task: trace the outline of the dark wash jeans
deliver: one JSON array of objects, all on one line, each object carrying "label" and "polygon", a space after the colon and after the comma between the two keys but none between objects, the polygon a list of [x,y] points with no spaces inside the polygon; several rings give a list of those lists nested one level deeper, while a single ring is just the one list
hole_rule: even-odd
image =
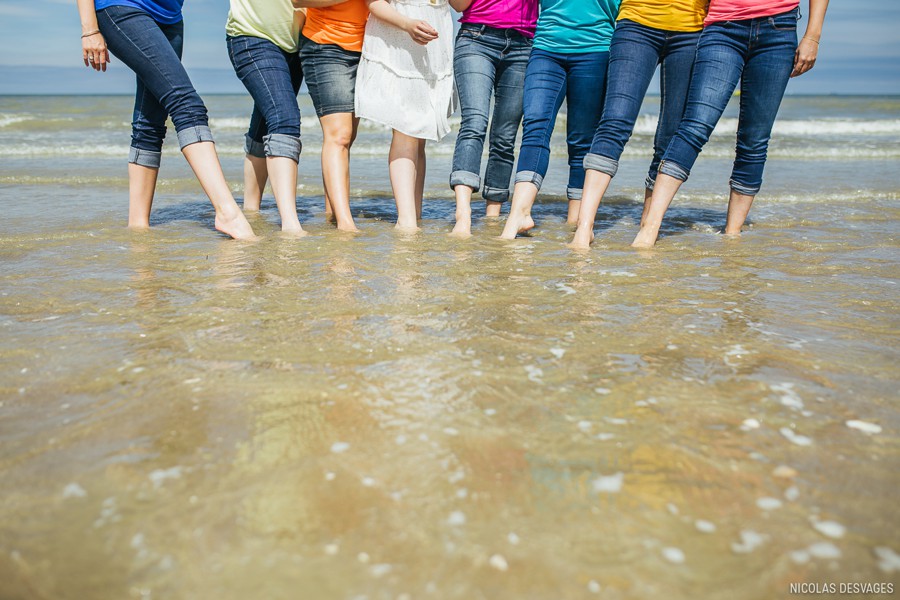
[{"label": "dark wash jeans", "polygon": [[660,113],[654,141],[654,153],[645,185],[652,190],[661,158],[683,117],[700,32],[678,32],[656,29],[625,19],[619,20],[611,43],[606,98],[600,124],[594,136],[590,152],[584,159],[584,169],[597,170],[614,178],[625,146],[633,132],[640,109],[656,68],[660,65]]},{"label": "dark wash jeans", "polygon": [[551,135],[563,100],[567,100],[567,135],[569,174],[567,197],[571,200],[581,200],[585,175],[583,163],[602,113],[606,75],[610,52],[562,54],[536,48],[532,51],[526,72],[524,106],[523,133],[515,183],[530,182],[540,189],[549,164]]},{"label": "dark wash jeans", "polygon": [[513,168],[516,136],[522,118],[525,74],[532,45],[531,39],[514,30],[467,23],[462,25],[456,40],[454,59],[454,72],[461,108],[461,124],[455,146],[450,186],[465,185],[476,191],[482,188],[480,174],[482,154],[489,121],[492,94],[495,100],[490,129],[489,155],[481,197],[488,201],[505,202],[509,197],[509,184]]},{"label": "dark wash jeans", "polygon": [[288,53],[269,40],[251,36],[227,36],[226,41],[230,59],[237,75],[255,102],[249,130],[245,138],[245,151],[252,156],[263,157],[286,157],[298,162],[302,150],[301,135],[301,117],[296,97],[303,80],[299,57],[296,52]]},{"label": "dark wash jeans", "polygon": [[162,147],[166,132],[166,119],[171,115],[181,148],[197,142],[214,141],[209,128],[206,107],[194,88],[180,60],[183,46],[183,22],[167,25],[157,23],[143,10],[127,6],[111,6],[97,12],[98,25],[110,51],[136,74],[137,86],[132,128],[132,140],[129,162],[151,168],[159,168]]},{"label": "dark wash jeans", "polygon": [[760,190],[771,131],[792,70],[797,43],[798,9],[774,16],[745,20],[715,23],[706,27],[701,35],[687,104],[682,122],[663,156],[659,172],[686,181],[701,150],[708,140],[740,80],[741,84],[740,108],[735,159],[730,184],[733,190],[741,194],[754,195]]}]

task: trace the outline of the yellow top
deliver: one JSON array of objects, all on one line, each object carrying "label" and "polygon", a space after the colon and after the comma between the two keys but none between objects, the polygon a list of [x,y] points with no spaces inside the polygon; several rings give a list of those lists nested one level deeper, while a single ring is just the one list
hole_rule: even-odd
[{"label": "yellow top", "polygon": [[702,29],[708,6],[708,0],[622,0],[618,19],[627,19],[648,27],[666,31],[690,32]]},{"label": "yellow top", "polygon": [[260,38],[268,40],[287,52],[296,52],[298,48],[300,26],[303,15],[298,11],[296,15],[290,0],[231,0],[229,13],[226,28],[226,34],[233,37],[242,36],[247,36]]}]

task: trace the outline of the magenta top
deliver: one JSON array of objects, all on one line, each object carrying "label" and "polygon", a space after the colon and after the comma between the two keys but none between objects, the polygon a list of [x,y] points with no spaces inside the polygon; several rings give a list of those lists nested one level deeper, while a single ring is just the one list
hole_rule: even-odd
[{"label": "magenta top", "polygon": [[793,10],[799,6],[799,0],[711,0],[708,12],[704,25],[720,22],[753,19],[772,16]]},{"label": "magenta top", "polygon": [[470,6],[463,13],[460,23],[478,24],[500,29],[511,29],[517,31],[530,38],[534,37],[538,15],[538,0],[473,0]]}]

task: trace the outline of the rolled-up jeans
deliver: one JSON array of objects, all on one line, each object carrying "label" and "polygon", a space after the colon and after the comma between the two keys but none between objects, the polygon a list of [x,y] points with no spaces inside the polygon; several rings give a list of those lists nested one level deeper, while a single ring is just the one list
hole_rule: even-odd
[{"label": "rolled-up jeans", "polygon": [[567,137],[569,173],[567,196],[569,200],[581,200],[585,175],[583,163],[602,112],[607,68],[609,57],[609,51],[571,54],[557,53],[535,48],[531,54],[526,71],[522,141],[515,179],[516,183],[530,182],[540,189],[549,165],[551,137],[563,100],[567,100]]},{"label": "rolled-up jeans", "polygon": [[111,53],[136,74],[137,85],[132,127],[132,140],[128,162],[151,168],[160,167],[161,151],[166,132],[166,119],[171,115],[181,149],[192,143],[214,141],[209,128],[206,107],[194,88],[180,60],[183,46],[183,22],[168,25],[157,23],[143,10],[133,7],[116,5],[97,11],[98,25]]},{"label": "rolled-up jeans", "polygon": [[753,19],[709,24],[701,34],[685,114],[662,159],[659,172],[683,181],[687,179],[700,152],[712,133],[740,80],[740,108],[735,158],[730,183],[731,189],[741,194],[756,195],[760,189],[772,128],[792,71],[797,43],[798,9],[776,15]]},{"label": "rolled-up jeans", "polygon": [[661,158],[683,117],[700,32],[678,32],[657,29],[623,18],[618,23],[611,43],[606,97],[602,117],[594,136],[590,151],[584,159],[584,169],[597,170],[614,178],[625,146],[633,132],[643,101],[657,66],[660,66],[660,112],[654,140],[654,152],[645,185],[649,189],[653,188]]},{"label": "rolled-up jeans", "polygon": [[[484,199],[489,201],[504,202],[509,199],[509,184],[513,168],[516,136],[522,117],[525,74],[532,43],[531,39],[512,29],[501,29],[479,24],[462,24],[456,40],[454,56],[454,75],[460,100],[461,123],[454,151],[450,187],[464,185],[481,192]],[[483,188],[480,175],[481,161],[490,113],[492,95],[495,102],[490,126],[489,153]]]},{"label": "rolled-up jeans", "polygon": [[235,71],[255,102],[248,132],[245,137],[245,151],[252,156],[263,157],[286,157],[298,162],[302,150],[301,135],[301,117],[296,97],[303,79],[298,52],[287,52],[269,40],[252,36],[228,36],[226,40],[229,55]]}]

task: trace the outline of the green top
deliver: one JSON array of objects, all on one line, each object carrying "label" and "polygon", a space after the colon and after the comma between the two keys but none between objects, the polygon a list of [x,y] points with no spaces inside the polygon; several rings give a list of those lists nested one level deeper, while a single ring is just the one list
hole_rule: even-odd
[{"label": "green top", "polygon": [[541,10],[537,25],[533,46],[543,50],[564,54],[598,52],[608,51],[619,10],[620,0],[541,0]]},{"label": "green top", "polygon": [[227,35],[232,37],[243,36],[257,37],[270,41],[287,52],[296,52],[298,48],[299,36],[299,23],[290,0],[231,0],[230,7],[226,28]]}]

